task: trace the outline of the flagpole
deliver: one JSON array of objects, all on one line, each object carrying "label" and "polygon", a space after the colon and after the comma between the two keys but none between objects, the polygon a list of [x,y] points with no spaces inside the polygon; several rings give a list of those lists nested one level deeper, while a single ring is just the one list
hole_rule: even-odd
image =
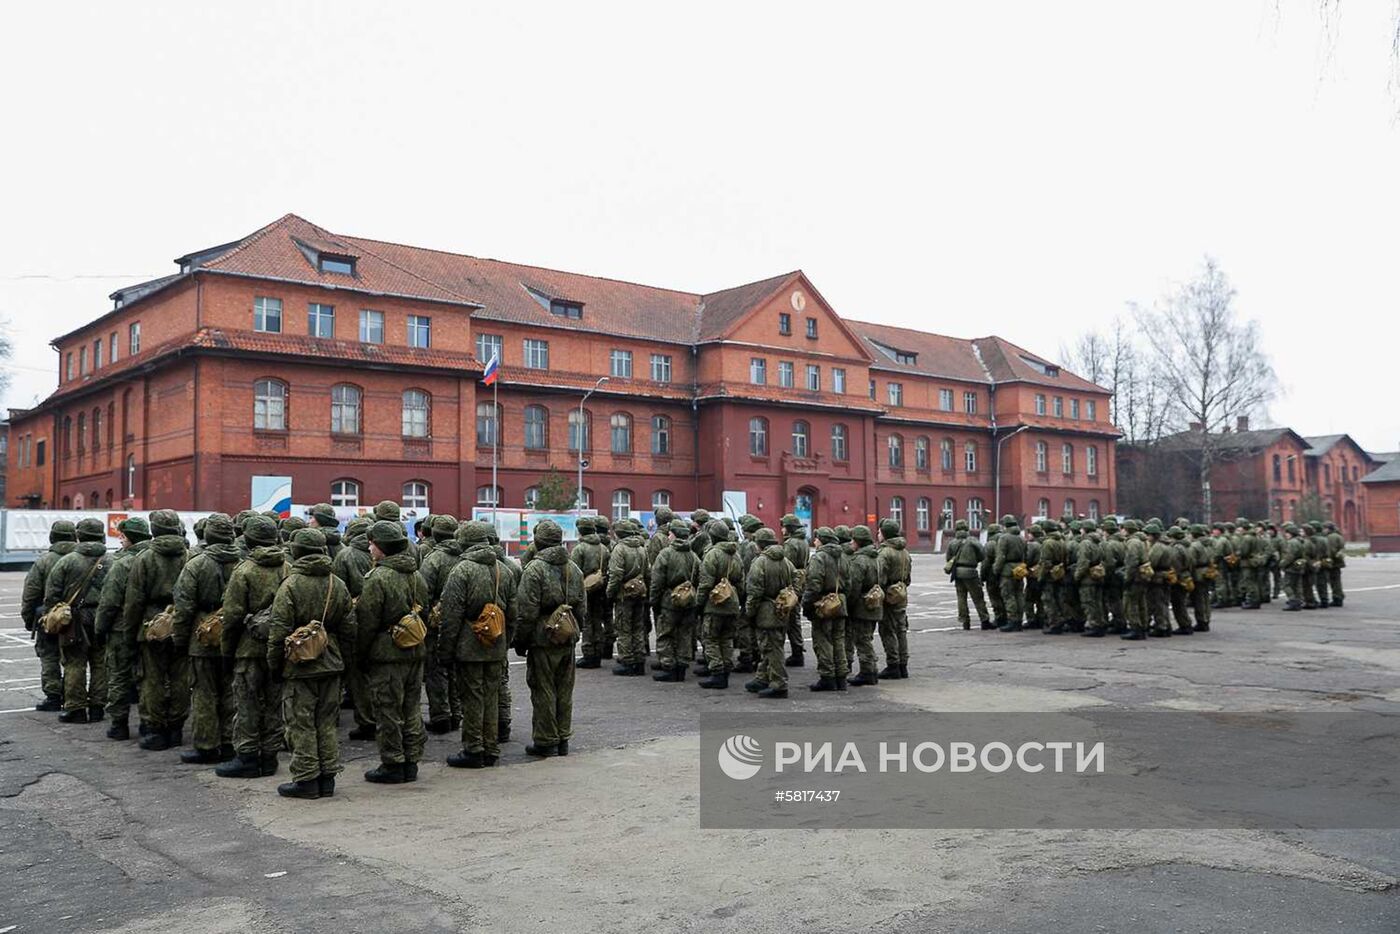
[{"label": "flagpole", "polygon": [[493,393],[493,411],[492,416],[496,421],[496,428],[493,437],[492,484],[492,522],[493,528],[497,527],[497,515],[499,492],[497,481],[498,456],[499,442],[503,427],[501,423],[500,412],[498,402],[499,380],[499,371],[492,383]]}]

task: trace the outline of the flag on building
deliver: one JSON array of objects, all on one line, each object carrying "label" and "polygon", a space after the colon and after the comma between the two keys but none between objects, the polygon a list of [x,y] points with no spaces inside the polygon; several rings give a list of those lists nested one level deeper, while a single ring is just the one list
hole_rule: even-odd
[{"label": "flag on building", "polygon": [[484,385],[490,386],[496,382],[499,374],[499,362],[498,355],[494,354],[485,368],[482,381]]}]

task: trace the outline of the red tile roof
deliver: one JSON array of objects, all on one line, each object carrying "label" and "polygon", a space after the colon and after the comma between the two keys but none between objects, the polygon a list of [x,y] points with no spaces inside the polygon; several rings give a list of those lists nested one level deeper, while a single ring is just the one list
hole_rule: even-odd
[{"label": "red tile roof", "polygon": [[[1110,391],[1061,368],[1056,364],[999,337],[991,336],[972,341],[979,353],[983,364],[994,382],[1022,381],[1066,390],[1105,393]],[[1047,375],[1038,367],[1055,367],[1058,371],[1058,376]]]},{"label": "red tile roof", "polygon": [[[847,321],[851,328],[866,344],[875,362],[872,368],[984,383],[989,382],[989,374],[979,361],[973,341],[899,327],[859,321]],[[897,350],[915,353],[914,364],[898,363],[878,348],[877,344]]]}]

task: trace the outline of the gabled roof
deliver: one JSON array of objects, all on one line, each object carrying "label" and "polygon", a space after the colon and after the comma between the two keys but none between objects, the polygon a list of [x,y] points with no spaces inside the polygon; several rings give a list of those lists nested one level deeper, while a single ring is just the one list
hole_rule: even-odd
[{"label": "gabled roof", "polygon": [[[999,337],[990,336],[973,341],[990,376],[997,383],[1019,381],[1072,391],[1108,393],[1108,390],[1061,368],[1057,364]],[[1047,370],[1059,375],[1048,375]]]},{"label": "gabled roof", "polygon": [[1340,443],[1346,441],[1357,451],[1370,462],[1375,462],[1375,458],[1363,449],[1347,433],[1306,437],[1309,448],[1304,454],[1309,457],[1318,457],[1327,453]]},{"label": "gabled roof", "polygon": [[700,296],[696,335],[698,341],[719,339],[754,309],[770,300],[782,290],[788,282],[801,275],[798,270],[762,280]]},{"label": "gabled roof", "polygon": [[1381,467],[1362,477],[1359,482],[1366,483],[1400,482],[1400,457],[1395,457],[1384,463]]},{"label": "gabled roof", "polygon": [[[1269,428],[1247,431],[1232,431],[1212,434],[1216,451],[1228,452],[1246,452],[1264,449],[1286,437],[1291,437],[1301,448],[1308,448],[1307,440],[1290,428]],[[1157,444],[1167,449],[1186,450],[1198,450],[1203,446],[1204,432],[1189,430],[1163,437]]]},{"label": "gabled roof", "polygon": [[[866,346],[874,361],[873,367],[878,369],[907,372],[937,377],[982,383],[990,382],[989,374],[979,361],[973,341],[929,333],[906,328],[861,321],[849,321],[850,326]],[[882,350],[880,346],[915,354],[915,363],[898,363]]]}]

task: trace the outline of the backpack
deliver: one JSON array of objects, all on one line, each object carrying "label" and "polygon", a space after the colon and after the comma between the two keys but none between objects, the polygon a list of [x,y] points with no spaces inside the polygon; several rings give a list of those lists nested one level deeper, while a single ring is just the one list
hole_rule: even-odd
[{"label": "backpack", "polygon": [[902,581],[894,581],[884,592],[884,605],[894,608],[902,608],[907,606],[907,585]]},{"label": "backpack", "polygon": [[620,595],[626,599],[641,599],[647,596],[648,590],[646,582],[640,575],[629,579],[623,583],[620,589]]},{"label": "backpack", "polygon": [[422,644],[426,638],[427,628],[421,616],[421,605],[414,604],[410,612],[404,615],[390,627],[390,634],[395,647],[406,650],[414,648]]},{"label": "backpack", "polygon": [[221,644],[223,621],[223,607],[219,608],[207,614],[202,615],[196,625],[194,632],[195,639],[202,646],[209,648],[219,648]]},{"label": "backpack", "polygon": [[883,604],[885,595],[882,587],[877,582],[863,594],[862,599],[865,608],[872,610],[880,608]]},{"label": "backpack", "polygon": [[586,575],[583,580],[584,589],[587,593],[591,594],[602,588],[605,582],[605,578],[601,568]]},{"label": "backpack", "polygon": [[71,629],[73,620],[72,603],[77,600],[86,588],[92,577],[103,560],[103,557],[97,557],[84,575],[75,591],[68,599],[57,604],[42,616],[40,624],[46,634],[59,637],[66,637]]},{"label": "backpack", "polygon": [[570,645],[579,634],[580,629],[572,608],[568,601],[568,569],[570,563],[566,561],[563,573],[563,585],[564,601],[552,611],[543,624],[545,639],[550,645],[558,647]]},{"label": "backpack", "polygon": [[679,609],[687,609],[694,606],[696,598],[696,590],[692,581],[686,579],[672,589],[670,593],[673,607]]},{"label": "backpack", "polygon": [[146,642],[159,642],[171,639],[174,633],[175,606],[169,605],[145,623],[144,630]]},{"label": "backpack", "polygon": [[500,565],[498,561],[495,566],[495,590],[492,601],[485,605],[472,626],[472,632],[482,645],[489,648],[497,642],[505,631],[505,614],[497,602],[499,598]]},{"label": "backpack", "polygon": [[[284,653],[287,661],[296,664],[310,662],[322,656],[328,646],[328,637],[322,619],[313,619],[311,622],[294,630],[284,641]],[[333,589],[334,579],[328,579],[327,594],[321,617],[327,616]]]},{"label": "backpack", "polygon": [[841,583],[838,563],[836,567],[836,576],[835,589],[830,592],[824,594],[815,601],[813,607],[817,617],[823,620],[832,620],[845,614],[845,600],[841,590]]},{"label": "backpack", "polygon": [[730,573],[733,568],[736,559],[732,558],[728,561],[724,574],[712,588],[709,595],[709,603],[716,606],[724,605],[735,596],[735,590],[729,578]]}]

